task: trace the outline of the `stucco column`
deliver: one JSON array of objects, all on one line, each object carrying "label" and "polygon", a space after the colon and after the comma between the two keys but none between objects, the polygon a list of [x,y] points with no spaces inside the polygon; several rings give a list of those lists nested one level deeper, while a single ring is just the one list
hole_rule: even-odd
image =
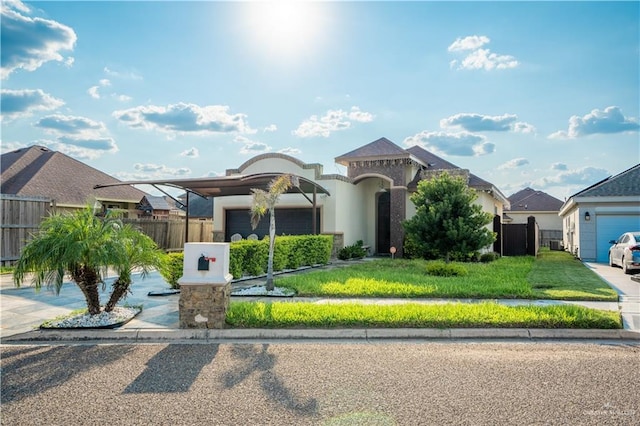
[{"label": "stucco column", "polygon": [[406,217],[406,203],[407,191],[405,187],[392,187],[390,190],[390,244],[397,249],[395,256],[398,257],[403,257],[404,230],[402,224]]}]

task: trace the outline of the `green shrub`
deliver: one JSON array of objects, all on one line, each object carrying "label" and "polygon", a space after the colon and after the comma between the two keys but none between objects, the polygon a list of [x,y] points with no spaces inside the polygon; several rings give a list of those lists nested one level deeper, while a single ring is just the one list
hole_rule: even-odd
[{"label": "green shrub", "polygon": [[468,275],[468,270],[462,265],[455,263],[446,263],[443,261],[432,261],[427,263],[426,270],[427,274],[430,275],[443,277],[464,276]]},{"label": "green shrub", "polygon": [[489,252],[481,255],[479,259],[481,263],[487,263],[492,262],[496,260],[500,257],[500,254],[496,252]]},{"label": "green shrub", "polygon": [[165,255],[165,257],[160,268],[160,272],[162,276],[172,289],[179,289],[180,287],[178,283],[179,278],[182,276],[183,272],[184,255],[183,252],[173,252]]},{"label": "green shrub", "polygon": [[367,253],[363,246],[363,240],[358,240],[354,245],[346,246],[339,250],[338,254],[338,258],[342,260],[356,259],[360,258],[365,257]]}]

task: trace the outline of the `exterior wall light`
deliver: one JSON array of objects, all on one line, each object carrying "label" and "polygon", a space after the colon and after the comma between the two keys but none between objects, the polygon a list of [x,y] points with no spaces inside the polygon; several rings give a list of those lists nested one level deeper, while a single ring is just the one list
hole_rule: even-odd
[{"label": "exterior wall light", "polygon": [[586,221],[590,221],[591,217],[590,218],[590,214],[587,210],[587,212],[585,212],[584,219]]}]

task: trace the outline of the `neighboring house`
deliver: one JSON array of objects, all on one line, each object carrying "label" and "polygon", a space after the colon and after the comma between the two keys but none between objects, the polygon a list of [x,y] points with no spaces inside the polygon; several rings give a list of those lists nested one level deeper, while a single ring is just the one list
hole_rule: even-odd
[{"label": "neighboring house", "polygon": [[539,228],[539,237],[541,246],[549,246],[550,241],[562,241],[562,220],[558,214],[563,204],[562,201],[544,192],[527,187],[508,197],[510,204],[510,208],[504,212],[509,216],[509,223],[520,224],[526,224],[528,216],[534,216]]},{"label": "neighboring house", "polygon": [[45,147],[35,145],[5,153],[0,156],[1,180],[0,193],[20,196],[43,197],[49,198],[57,211],[83,208],[88,203],[92,203],[103,211],[110,209],[117,209],[125,212],[125,217],[137,217],[139,212],[136,207],[139,202],[146,194],[142,191],[129,186],[119,186],[95,190],[94,186],[98,184],[119,182],[118,180],[62,153],[50,150]]},{"label": "neighboring house", "polygon": [[[227,176],[275,172],[295,174],[315,182],[330,193],[317,196],[316,232],[333,234],[347,246],[361,239],[372,253],[388,254],[391,247],[396,247],[398,256],[402,255],[404,236],[402,222],[415,214],[415,207],[409,198],[419,181],[444,171],[463,177],[478,193],[477,203],[486,211],[494,215],[502,216],[504,206],[508,206],[508,200],[495,186],[417,146],[405,150],[384,137],[336,158],[336,162],[347,167],[347,176],[335,174],[324,175],[320,164],[308,164],[287,155],[272,153],[259,155],[247,161],[237,169],[227,170]],[[214,205],[214,240],[219,241],[229,241],[231,235],[238,233],[245,238],[251,233],[256,233],[261,237],[267,233],[267,225],[254,231],[250,229],[248,209],[251,203],[251,196],[229,196],[216,198]],[[308,201],[298,194],[284,194],[279,201],[276,216],[277,234],[312,233],[313,213]]]},{"label": "neighboring house", "polygon": [[563,242],[565,249],[585,261],[608,262],[609,241],[617,239],[623,232],[640,231],[640,164],[631,168],[601,181],[571,196],[561,207],[559,214],[563,222]]},{"label": "neighboring house", "polygon": [[171,201],[161,196],[155,196],[147,195],[139,202],[138,209],[141,211],[140,218],[150,218],[158,220],[178,219],[185,216],[185,212],[177,208],[172,200]]}]

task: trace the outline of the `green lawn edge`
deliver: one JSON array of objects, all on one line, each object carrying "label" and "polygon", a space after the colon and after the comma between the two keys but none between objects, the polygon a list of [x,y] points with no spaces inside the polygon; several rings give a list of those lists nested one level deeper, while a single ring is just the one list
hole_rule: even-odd
[{"label": "green lawn edge", "polygon": [[351,328],[366,327],[377,328],[533,328],[556,329],[623,329],[621,317],[618,312],[604,311],[571,305],[536,306],[532,305],[507,306],[492,302],[484,302],[476,304],[450,303],[431,305],[411,303],[395,305],[369,305],[354,303],[316,304],[308,302],[231,302],[226,318],[227,325],[232,328],[331,328],[346,327]]}]

